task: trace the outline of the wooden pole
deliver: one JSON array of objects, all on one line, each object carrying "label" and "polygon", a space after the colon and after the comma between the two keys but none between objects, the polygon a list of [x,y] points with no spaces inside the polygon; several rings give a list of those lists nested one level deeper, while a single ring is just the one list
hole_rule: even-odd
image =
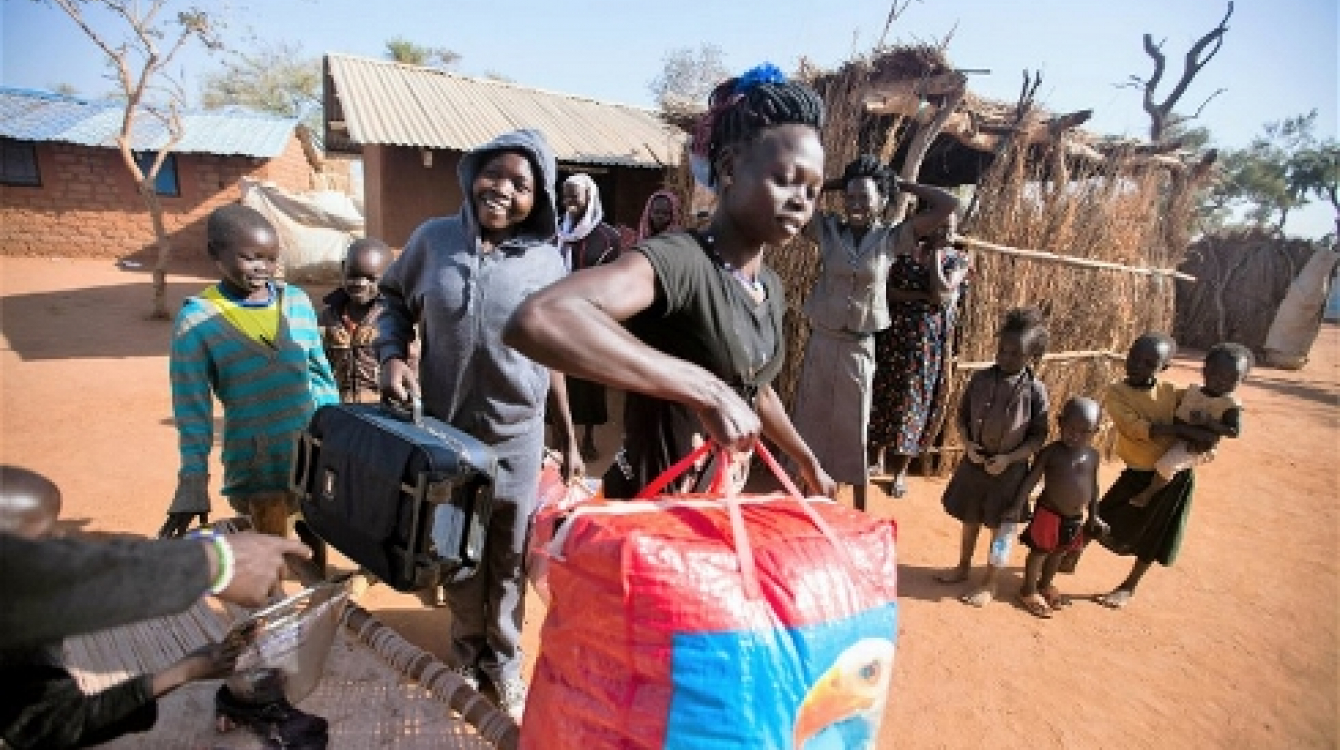
[{"label": "wooden pole", "polygon": [[960,235],[955,240],[966,246],[1012,256],[1098,269],[1113,270],[1149,276],[1163,276],[1193,282],[1197,281],[1194,276],[1172,269],[1157,269],[1129,266],[1113,262],[1064,255],[1043,251],[1010,247],[966,236]]},{"label": "wooden pole", "polygon": [[[1079,359],[1092,359],[1105,358],[1119,361],[1126,359],[1124,354],[1103,350],[1088,350],[1084,351],[1076,351],[1049,353],[1043,355],[1042,362],[1068,361]],[[979,370],[988,368],[995,364],[994,362],[956,362],[953,367],[958,370]]]}]

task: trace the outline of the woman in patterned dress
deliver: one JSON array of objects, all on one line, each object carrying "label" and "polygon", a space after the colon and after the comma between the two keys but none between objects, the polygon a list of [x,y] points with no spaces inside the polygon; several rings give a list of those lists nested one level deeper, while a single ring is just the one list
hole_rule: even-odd
[{"label": "woman in patterned dress", "polygon": [[951,355],[956,301],[968,269],[968,258],[951,244],[955,223],[952,214],[931,237],[919,239],[913,252],[895,256],[887,276],[887,297],[892,325],[875,335],[877,365],[873,385],[873,400],[869,436],[870,444],[880,449],[878,473],[885,469],[892,475],[891,495],[901,498],[906,492],[906,474],[912,457],[924,451],[935,437],[930,428],[939,422],[946,365]]}]

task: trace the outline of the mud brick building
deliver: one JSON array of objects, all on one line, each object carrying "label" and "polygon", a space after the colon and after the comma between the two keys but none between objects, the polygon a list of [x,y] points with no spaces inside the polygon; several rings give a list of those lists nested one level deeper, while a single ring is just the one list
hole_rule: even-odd
[{"label": "mud brick building", "polygon": [[[123,109],[120,103],[91,101],[40,91],[0,87],[0,254],[12,256],[101,257],[144,256],[151,250],[154,238],[150,216],[116,145]],[[239,200],[239,178],[248,177],[272,182],[292,192],[312,189],[315,173],[292,120],[241,109],[184,113],[184,136],[160,171],[157,186],[177,259],[205,258],[204,220],[215,207]],[[151,162],[166,132],[152,116],[141,116],[135,130],[137,154]]]}]

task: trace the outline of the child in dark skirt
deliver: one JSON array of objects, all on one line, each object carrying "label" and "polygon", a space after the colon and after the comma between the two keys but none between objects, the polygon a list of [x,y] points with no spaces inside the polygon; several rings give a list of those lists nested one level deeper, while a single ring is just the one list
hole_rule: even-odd
[{"label": "child in dark skirt", "polygon": [[1026,610],[1037,617],[1050,618],[1054,610],[1068,603],[1052,583],[1065,553],[1082,548],[1086,535],[1101,537],[1105,526],[1097,514],[1099,453],[1091,446],[1100,424],[1100,407],[1094,400],[1083,397],[1072,397],[1063,407],[1058,422],[1061,437],[1039,452],[1026,479],[1018,490],[1016,505],[1024,508],[1032,491],[1040,482],[1044,482],[1044,488],[1021,540],[1029,549],[1019,601]]},{"label": "child in dark skirt", "polygon": [[1128,578],[1099,601],[1115,610],[1128,605],[1139,582],[1155,561],[1167,567],[1176,559],[1190,512],[1194,483],[1191,468],[1181,470],[1142,507],[1130,503],[1154,481],[1158,459],[1180,439],[1186,441],[1194,451],[1208,450],[1220,437],[1212,430],[1174,420],[1181,393],[1175,384],[1159,378],[1175,353],[1175,341],[1161,333],[1145,333],[1132,344],[1125,361],[1126,378],[1107,386],[1103,405],[1117,432],[1116,451],[1127,467],[1099,503],[1099,514],[1110,526],[1109,533],[1100,540],[1104,547],[1120,555],[1137,558]]},{"label": "child in dark skirt", "polygon": [[1028,367],[1044,355],[1049,337],[1040,311],[1033,307],[1010,310],[999,332],[996,364],[973,375],[965,389],[958,413],[958,427],[965,444],[966,458],[960,462],[941,499],[946,512],[963,523],[959,565],[936,578],[943,583],[959,583],[970,579],[973,555],[982,526],[992,531],[992,543],[987,569],[980,585],[962,597],[964,602],[981,608],[994,599],[997,573],[1006,564],[1022,506],[1017,501],[1017,492],[1028,471],[1028,461],[1047,439],[1049,426],[1047,389]]}]

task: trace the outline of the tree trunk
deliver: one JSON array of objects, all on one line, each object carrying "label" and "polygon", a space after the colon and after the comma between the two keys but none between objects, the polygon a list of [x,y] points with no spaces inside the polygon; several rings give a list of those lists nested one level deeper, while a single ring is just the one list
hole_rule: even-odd
[{"label": "tree trunk", "polygon": [[[935,117],[927,124],[919,127],[911,142],[900,172],[900,178],[905,181],[916,183],[924,157],[949,118],[954,113],[966,94],[966,78],[959,74],[962,80],[959,86],[947,95]],[[891,221],[896,224],[905,218],[914,196],[902,190],[897,197],[897,201],[891,212]]]},{"label": "tree trunk", "polygon": [[155,243],[157,251],[155,264],[152,275],[153,285],[153,299],[150,319],[165,320],[171,319],[166,304],[166,273],[172,250],[171,241],[164,224],[162,206],[156,191],[153,179],[147,178],[140,183],[140,192],[149,211],[156,239]]}]

